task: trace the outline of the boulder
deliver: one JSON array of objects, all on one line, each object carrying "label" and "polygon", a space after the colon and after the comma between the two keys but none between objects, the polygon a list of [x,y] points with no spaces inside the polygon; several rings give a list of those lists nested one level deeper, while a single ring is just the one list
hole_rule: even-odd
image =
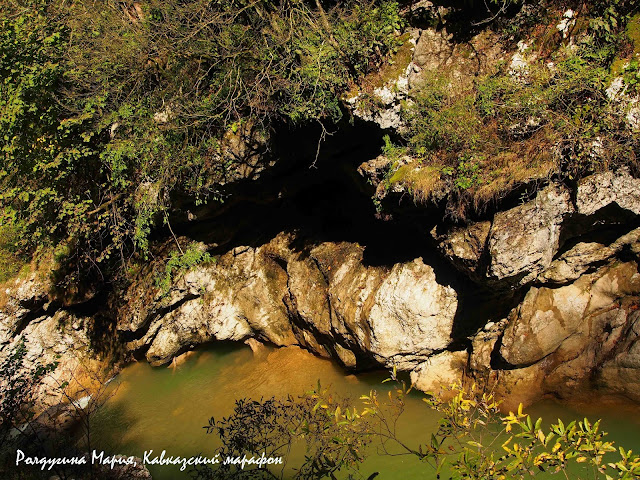
[{"label": "boulder", "polygon": [[491,71],[498,62],[502,60],[505,52],[498,35],[486,30],[474,36],[466,43],[455,42],[452,34],[448,33],[446,27],[441,29],[430,28],[422,30],[419,38],[415,47],[410,72],[408,76],[409,92],[418,90],[424,85],[435,77],[448,78],[451,89],[464,89],[472,86],[473,80],[477,75]]},{"label": "boulder", "polygon": [[443,255],[459,270],[466,273],[472,278],[481,282],[482,257],[485,251],[486,244],[491,228],[491,222],[486,221],[471,224],[465,227],[460,227],[451,229],[445,233],[441,233],[439,226],[435,227],[431,232],[432,237],[436,240],[438,248]]},{"label": "boulder", "polygon": [[496,284],[504,284],[515,287],[525,285],[533,280],[550,265],[559,247],[561,228],[565,218],[575,211],[567,187],[554,183],[539,191],[534,200],[506,211],[496,214],[489,235],[488,246],[490,258],[487,274],[490,281]]},{"label": "boulder", "polygon": [[44,312],[49,302],[48,291],[51,286],[34,272],[32,272],[26,279],[18,278],[5,285],[1,298],[0,309],[0,345],[9,343],[14,335],[24,328],[29,320],[29,318],[33,318],[39,314]]},{"label": "boulder", "polygon": [[630,247],[631,251],[636,251],[640,246],[640,228],[636,228],[628,233],[621,236],[609,245],[607,245],[597,242],[580,242],[559,256],[538,278],[541,283],[550,284],[564,284],[574,281],[591,268],[614,257],[624,250],[626,247]]},{"label": "boulder", "polygon": [[439,31],[435,29],[424,29],[417,42],[414,52],[413,61],[418,68],[430,70],[437,70],[442,68],[454,60],[453,55],[455,46],[452,40],[452,35],[447,33],[445,28]]},{"label": "boulder", "polygon": [[376,292],[368,318],[368,329],[370,333],[370,350],[379,361],[390,365],[403,357],[428,357],[435,351],[444,349],[450,344],[454,318],[457,308],[457,293],[449,286],[440,285],[436,280],[435,273],[432,267],[423,263],[422,259],[417,259],[412,262],[395,266]]},{"label": "boulder", "polygon": [[471,337],[471,351],[469,357],[469,365],[471,373],[479,379],[490,374],[492,366],[492,357],[497,343],[501,338],[508,323],[507,318],[497,322],[490,322],[485,325],[484,328]]},{"label": "boulder", "polygon": [[[536,379],[532,386],[538,394],[551,393],[561,396],[570,395],[582,387],[588,387],[590,378],[601,369],[600,383],[615,391],[613,385],[618,381],[624,386],[634,368],[633,353],[635,338],[632,327],[637,322],[640,288],[640,276],[636,262],[630,261],[601,266],[593,273],[583,275],[572,284],[556,288],[531,288],[524,300],[509,316],[509,323],[502,337],[499,351],[501,359],[511,366],[501,374],[502,387],[510,392],[513,384],[523,385],[529,372],[536,371]],[[617,389],[631,394],[635,388],[632,383],[629,388],[622,386]]]},{"label": "boulder", "polygon": [[640,402],[640,311],[637,304],[631,314],[631,326],[628,330],[627,336],[619,349],[619,353],[613,358],[604,363],[601,368],[597,379],[597,383],[600,387],[625,396],[637,402]]},{"label": "boulder", "polygon": [[524,301],[517,308],[509,325],[505,331],[500,352],[503,358],[511,365],[519,367],[527,366],[537,362],[553,352],[568,338],[576,332],[582,321],[591,297],[589,290],[591,279],[584,277],[574,284],[557,289],[541,288],[531,288],[525,297]]},{"label": "boulder", "polygon": [[200,266],[184,274],[168,294],[169,301],[164,302],[174,307],[165,312],[153,307],[149,310],[158,313],[142,342],[132,343],[131,348],[138,348],[149,345],[146,356],[152,365],[166,364],[184,349],[206,342],[217,340],[228,340],[239,341],[254,336],[277,345],[290,345],[296,342],[282,297],[287,293],[287,274],[265,248],[237,247],[222,257],[214,264]]},{"label": "boulder", "polygon": [[[516,289],[535,282],[552,285],[562,285],[575,281],[581,276],[620,254],[623,250],[640,251],[640,229],[633,229],[612,241],[604,242],[594,234],[604,225],[615,224],[620,228],[640,212],[640,180],[633,178],[626,169],[615,172],[607,172],[590,176],[582,180],[577,187],[575,207],[569,190],[561,184],[552,183],[538,192],[535,199],[508,210],[496,213],[492,222],[486,221],[472,223],[466,226],[444,228],[439,224],[431,232],[439,250],[457,269],[479,284],[487,284],[499,289]],[[556,258],[561,247],[568,241],[576,243]],[[613,206],[620,208],[619,213],[603,209]]]},{"label": "boulder", "polygon": [[437,393],[441,390],[450,390],[450,386],[455,383],[462,383],[464,373],[467,367],[468,355],[467,351],[446,351],[433,356],[419,365],[411,372],[410,376],[412,384],[418,389],[425,392]]},{"label": "boulder", "polygon": [[628,170],[621,169],[617,171],[609,171],[592,175],[581,180],[578,185],[576,197],[576,205],[578,213],[582,215],[593,215],[602,209],[611,205],[615,205],[635,215],[640,215],[640,180],[631,176]]}]

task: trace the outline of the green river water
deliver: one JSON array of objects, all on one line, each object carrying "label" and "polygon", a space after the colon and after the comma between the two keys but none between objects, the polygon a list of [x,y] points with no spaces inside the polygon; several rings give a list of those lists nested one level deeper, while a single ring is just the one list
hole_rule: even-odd
[{"label": "green river water", "polygon": [[[182,364],[173,368],[153,368],[143,362],[127,366],[110,385],[112,395],[94,418],[92,426],[93,448],[104,449],[108,454],[143,455],[144,450],[167,451],[168,455],[189,457],[201,454],[212,456],[216,447],[214,435],[207,435],[203,427],[211,416],[218,418],[230,414],[236,399],[247,397],[257,399],[301,394],[312,389],[319,381],[341,396],[350,398],[358,405],[358,398],[372,389],[386,390],[389,384],[380,384],[386,375],[382,373],[349,375],[330,361],[318,358],[298,348],[271,349],[266,347],[255,355],[248,347],[219,344],[195,352]],[[602,429],[610,433],[609,438],[635,451],[640,451],[640,407],[616,403],[611,405],[595,399],[590,402],[574,405],[543,402],[527,410],[533,417],[542,416],[546,421],[561,418],[566,421],[587,416],[591,419],[603,418]],[[374,447],[369,457],[359,469],[365,479],[373,472],[381,472],[377,479],[435,479],[433,470],[413,457],[378,455]],[[411,394],[398,426],[403,438],[414,443],[426,442],[437,426],[439,416],[425,405],[422,393]],[[176,466],[150,466],[154,480],[167,480],[190,478]]]}]

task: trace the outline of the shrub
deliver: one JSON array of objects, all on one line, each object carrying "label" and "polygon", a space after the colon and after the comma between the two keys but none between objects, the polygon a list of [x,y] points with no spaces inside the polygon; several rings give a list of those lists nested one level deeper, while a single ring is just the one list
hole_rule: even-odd
[{"label": "shrub", "polygon": [[[405,409],[405,398],[413,388],[397,380],[394,369],[391,379],[396,384],[384,396],[374,390],[360,398],[361,406],[350,405],[336,398],[329,390],[319,388],[295,399],[290,397],[286,400],[238,401],[232,415],[219,421],[212,418],[204,428],[210,433],[217,432],[224,445],[218,452],[222,459],[246,452],[264,452],[268,457],[281,455],[302,442],[305,446],[304,464],[294,467],[295,478],[335,478],[335,473],[356,468],[365,458],[367,446],[379,445],[378,453],[411,455],[432,466],[438,478],[445,474],[452,479],[497,479],[527,478],[549,473],[571,478],[633,479],[640,475],[640,457],[606,440],[606,433],[601,431],[599,421],[593,423],[586,419],[565,424],[560,420],[546,429],[541,418],[534,421],[521,408],[504,416],[500,411],[500,404],[492,394],[480,391],[474,384],[467,389],[452,384],[452,399],[445,401],[436,396],[425,396],[426,407],[438,411],[442,416],[436,432],[425,432],[426,443],[402,437],[396,426]],[[240,475],[249,478],[283,478],[285,471],[281,466],[274,470],[256,468],[243,471],[221,465],[218,469],[197,469],[193,478],[239,478],[232,475]],[[368,478],[375,478],[379,472],[374,472]]]},{"label": "shrub", "polygon": [[321,2],[257,0],[212,1],[207,0],[130,2],[106,1],[19,0],[3,3],[0,11],[0,181],[2,222],[21,226],[21,249],[29,254],[40,245],[68,244],[78,271],[124,264],[133,255],[145,256],[151,231],[169,217],[176,194],[196,203],[220,199],[220,188],[247,159],[225,155],[221,146],[224,136],[247,126],[255,135],[265,137],[275,123],[332,122],[342,117],[340,95],[365,74],[378,67],[398,44],[396,30],[402,27],[397,3],[390,1],[352,0],[324,9]]},{"label": "shrub", "polygon": [[16,276],[26,264],[24,258],[19,254],[18,245],[18,237],[19,229],[12,225],[0,226],[0,283],[4,282]]},{"label": "shrub", "polygon": [[[370,443],[370,424],[343,400],[336,398],[318,384],[318,389],[297,398],[259,400],[238,400],[231,416],[216,421],[213,417],[205,427],[207,433],[216,433],[224,444],[218,451],[221,459],[241,457],[249,452],[264,453],[266,457],[281,457],[284,463],[273,468],[249,466],[242,468],[224,463],[216,468],[198,468],[193,478],[205,479],[244,478],[285,478],[306,479],[335,478],[336,473],[357,467],[365,458],[364,448]],[[287,455],[293,450],[303,450],[304,461],[297,465],[287,465]],[[285,467],[296,473],[286,472]]]},{"label": "shrub", "polygon": [[[466,87],[447,70],[435,72],[424,78],[422,86],[404,106],[406,153],[416,160],[411,166],[411,172],[390,177],[403,183],[419,201],[436,200],[447,197],[449,215],[460,218],[466,217],[470,203],[480,210],[495,198],[501,198],[520,184],[555,176],[566,179],[575,179],[593,172],[623,165],[636,169],[639,149],[638,137],[614,108],[606,92],[611,83],[611,65],[623,42],[625,24],[633,10],[628,2],[595,2],[585,14],[589,22],[585,30],[574,38],[571,46],[558,45],[548,57],[538,55],[522,73],[513,72],[507,64],[499,64],[494,72],[483,75]],[[632,59],[624,73],[628,88],[636,88],[636,61]]]},{"label": "shrub", "polygon": [[207,263],[213,260],[210,254],[203,249],[201,244],[195,242],[190,244],[184,251],[179,251],[175,250],[171,252],[165,265],[164,271],[160,274],[156,276],[156,284],[164,294],[168,293],[174,282],[183,274],[198,265]]}]

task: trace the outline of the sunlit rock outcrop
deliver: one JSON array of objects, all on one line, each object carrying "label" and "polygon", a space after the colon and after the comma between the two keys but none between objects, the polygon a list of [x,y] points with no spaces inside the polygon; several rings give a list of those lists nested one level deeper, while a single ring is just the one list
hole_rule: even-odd
[{"label": "sunlit rock outcrop", "polygon": [[199,267],[185,275],[169,292],[157,294],[158,301],[169,306],[165,309],[153,308],[146,310],[153,320],[127,322],[124,316],[118,327],[123,331],[137,332],[136,327],[142,323],[150,325],[145,335],[129,344],[132,349],[146,349],[146,357],[153,364],[167,363],[182,350],[211,340],[242,340],[252,337],[278,345],[301,344],[324,356],[334,353],[346,366],[357,367],[357,357],[388,366],[397,365],[404,369],[409,369],[450,344],[454,318],[457,310],[457,296],[452,287],[438,283],[434,270],[419,258],[390,268],[364,265],[362,259],[364,248],[356,244],[327,242],[308,246],[299,251],[292,249],[295,236],[281,235],[261,247],[239,247],[223,256],[214,264]]}]

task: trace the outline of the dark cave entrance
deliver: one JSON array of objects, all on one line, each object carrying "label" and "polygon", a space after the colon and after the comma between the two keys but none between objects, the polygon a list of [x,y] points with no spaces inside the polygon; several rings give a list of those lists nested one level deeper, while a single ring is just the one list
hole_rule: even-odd
[{"label": "dark cave entrance", "polygon": [[452,286],[458,293],[458,308],[452,333],[452,348],[459,349],[467,348],[467,338],[490,319],[497,320],[505,315],[512,306],[514,298],[507,299],[474,283],[439,254],[429,232],[445,215],[441,205],[424,205],[417,208],[409,198],[397,198],[392,215],[378,216],[372,197],[375,190],[357,171],[359,165],[378,156],[381,152],[385,132],[373,124],[353,119],[338,126],[332,134],[326,136],[316,157],[322,128],[317,124],[295,129],[282,128],[275,134],[271,153],[279,162],[258,180],[238,185],[233,193],[236,199],[232,205],[211,209],[205,217],[193,222],[184,222],[174,229],[189,238],[206,243],[211,254],[223,254],[236,247],[245,246],[257,247],[268,242],[281,232],[295,232],[300,244],[310,245],[328,241],[357,243],[364,247],[363,264],[388,267],[420,257],[433,268],[440,284]]},{"label": "dark cave entrance", "polygon": [[308,242],[339,241],[358,243],[365,246],[365,263],[373,265],[390,265],[425,255],[430,251],[428,233],[437,216],[429,209],[409,208],[406,215],[378,215],[372,197],[375,190],[357,171],[359,165],[378,156],[381,152],[385,132],[374,124],[352,119],[334,127],[321,142],[322,128],[319,124],[293,129],[280,127],[274,136],[270,154],[277,159],[276,165],[257,180],[244,182],[234,186],[232,194],[235,199],[231,205],[215,205],[195,222],[172,223],[175,230],[188,237],[211,245],[211,253],[220,253],[241,245],[257,246],[267,242],[280,232],[295,231]]}]

